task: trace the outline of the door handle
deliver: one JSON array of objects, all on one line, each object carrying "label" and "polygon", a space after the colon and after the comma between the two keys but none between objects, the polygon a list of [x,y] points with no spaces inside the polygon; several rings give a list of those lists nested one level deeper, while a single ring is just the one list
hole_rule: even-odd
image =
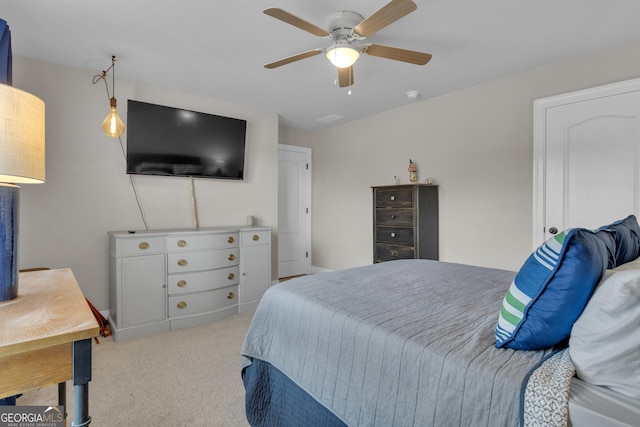
[{"label": "door handle", "polygon": [[558,233],[558,229],[555,227],[550,227],[548,231],[549,231],[550,234],[554,235]]}]

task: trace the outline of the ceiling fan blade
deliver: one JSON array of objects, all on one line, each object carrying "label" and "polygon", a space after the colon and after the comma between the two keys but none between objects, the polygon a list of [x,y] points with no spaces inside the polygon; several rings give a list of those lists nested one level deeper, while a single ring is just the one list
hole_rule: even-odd
[{"label": "ceiling fan blade", "polygon": [[338,68],[338,75],[339,87],[348,87],[353,85],[354,81],[353,66],[346,68]]},{"label": "ceiling fan blade", "polygon": [[431,60],[432,56],[431,54],[408,50],[393,47],[371,44],[363,47],[363,52],[369,55],[405,62],[420,65],[425,65]]},{"label": "ceiling fan blade", "polygon": [[306,31],[319,37],[330,37],[330,34],[325,30],[299,18],[281,9],[277,8],[268,8],[263,11],[265,14]]},{"label": "ceiling fan blade", "polygon": [[399,19],[403,17],[417,9],[417,5],[411,0],[391,0],[391,1],[367,18],[366,18],[355,27],[353,31],[358,35],[365,38],[370,36]]},{"label": "ceiling fan blade", "polygon": [[319,49],[315,49],[310,51],[305,52],[295,55],[264,65],[265,68],[271,69],[275,68],[297,61],[311,57],[319,54],[323,51]]}]

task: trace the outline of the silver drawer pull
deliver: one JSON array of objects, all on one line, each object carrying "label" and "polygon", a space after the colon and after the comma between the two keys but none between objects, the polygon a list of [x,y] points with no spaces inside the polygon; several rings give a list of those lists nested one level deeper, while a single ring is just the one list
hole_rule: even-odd
[{"label": "silver drawer pull", "polygon": [[393,194],[390,198],[391,201],[394,201],[395,200],[395,196]]},{"label": "silver drawer pull", "polygon": [[391,218],[394,219],[396,218],[396,215],[391,215]]},{"label": "silver drawer pull", "polygon": [[397,237],[396,236],[396,234],[397,233],[394,232],[390,233],[390,236],[393,238]]}]

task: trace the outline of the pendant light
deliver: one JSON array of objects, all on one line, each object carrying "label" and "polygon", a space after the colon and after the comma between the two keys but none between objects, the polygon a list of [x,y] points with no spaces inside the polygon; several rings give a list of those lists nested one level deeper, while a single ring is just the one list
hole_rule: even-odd
[{"label": "pendant light", "polygon": [[93,81],[94,85],[98,80],[104,80],[107,91],[107,95],[109,96],[109,91],[106,79],[108,72],[112,70],[112,88],[113,94],[110,98],[110,110],[102,125],[102,129],[106,135],[115,138],[119,137],[124,133],[125,128],[123,123],[117,112],[117,101],[115,97],[115,65],[116,57],[112,55],[112,65],[100,74],[95,76]]},{"label": "pendant light", "polygon": [[117,102],[115,97],[111,97],[110,102],[110,111],[105,119],[102,124],[102,128],[105,134],[111,137],[118,137],[123,134],[125,129],[124,125],[117,112]]}]

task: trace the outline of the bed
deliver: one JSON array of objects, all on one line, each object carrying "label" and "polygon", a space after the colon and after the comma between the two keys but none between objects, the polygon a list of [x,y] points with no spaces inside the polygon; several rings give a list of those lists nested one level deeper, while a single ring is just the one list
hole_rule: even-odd
[{"label": "bed", "polygon": [[[281,283],[269,289],[258,306],[242,349],[247,418],[252,426],[431,426],[602,425],[619,426],[630,425],[640,418],[640,400],[574,378],[575,368],[571,362],[568,332],[553,346],[543,340],[539,349],[518,349],[526,340],[518,335],[531,326],[519,324],[508,340],[496,321],[503,316],[507,297],[516,283],[523,287],[522,272],[535,276],[527,264],[518,272],[427,260],[399,260],[303,277]],[[544,290],[533,298],[539,306],[548,296],[558,299],[551,289],[558,277],[577,276],[585,283],[585,269],[595,274],[584,304],[588,303],[607,269],[616,267],[616,233],[570,232],[561,248],[560,266],[543,278]],[[585,308],[572,309],[578,296],[570,293],[571,304],[561,303],[563,315],[579,316]],[[577,319],[551,319],[552,325],[567,323],[570,331]],[[533,319],[536,307],[527,307],[523,322]],[[565,271],[577,254],[581,261],[572,271]],[[543,336],[554,336],[555,331],[545,330]],[[597,250],[583,248],[594,244]]]}]

